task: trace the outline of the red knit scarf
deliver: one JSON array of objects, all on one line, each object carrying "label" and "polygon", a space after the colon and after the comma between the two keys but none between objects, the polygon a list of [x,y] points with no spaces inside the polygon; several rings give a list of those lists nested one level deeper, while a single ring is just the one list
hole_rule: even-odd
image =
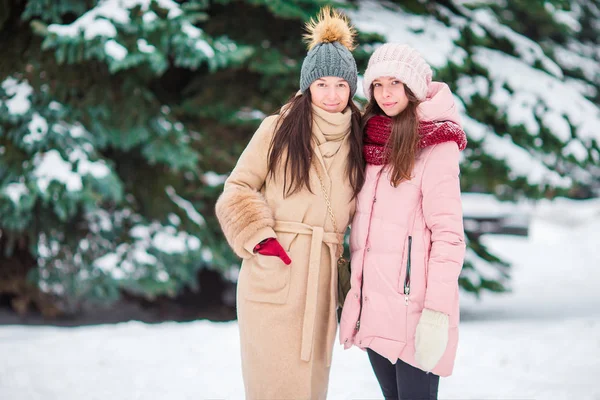
[{"label": "red knit scarf", "polygon": [[[367,163],[377,165],[381,165],[386,164],[385,153],[385,146],[391,133],[391,118],[386,116],[376,115],[368,120],[365,131],[363,153]],[[420,139],[418,145],[420,149],[433,145],[449,141],[455,141],[461,151],[465,149],[467,144],[467,139],[465,134],[458,124],[448,121],[438,122],[420,121],[418,126]]]}]

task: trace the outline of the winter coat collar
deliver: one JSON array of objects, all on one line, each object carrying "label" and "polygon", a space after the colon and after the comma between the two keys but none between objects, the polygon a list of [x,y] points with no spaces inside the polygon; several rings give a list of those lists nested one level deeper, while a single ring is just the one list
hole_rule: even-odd
[{"label": "winter coat collar", "polygon": [[352,112],[349,106],[343,112],[335,113],[330,113],[313,105],[313,126],[312,131],[315,144],[314,146],[317,159],[322,165],[324,174],[328,176],[328,170],[333,160],[348,140],[351,126],[351,118]]}]

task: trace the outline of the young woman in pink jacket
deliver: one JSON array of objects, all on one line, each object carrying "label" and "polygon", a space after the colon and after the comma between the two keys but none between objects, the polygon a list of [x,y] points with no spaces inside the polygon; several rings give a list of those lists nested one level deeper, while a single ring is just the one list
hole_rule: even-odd
[{"label": "young woman in pink jacket", "polygon": [[451,375],[457,348],[459,313],[459,295],[458,280],[464,259],[465,249],[459,176],[459,152],[466,147],[466,136],[462,129],[452,94],[446,84],[433,82],[431,68],[414,48],[404,45],[389,43],[378,48],[369,61],[363,83],[364,91],[369,101],[365,113],[364,155],[367,163],[365,183],[357,198],[357,209],[351,225],[351,289],[346,298],[341,319],[340,340],[346,349],[354,345],[366,350],[385,399],[437,399],[439,377]]}]

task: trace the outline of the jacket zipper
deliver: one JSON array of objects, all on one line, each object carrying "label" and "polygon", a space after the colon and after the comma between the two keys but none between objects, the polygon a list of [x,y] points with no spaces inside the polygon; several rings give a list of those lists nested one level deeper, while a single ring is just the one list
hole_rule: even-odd
[{"label": "jacket zipper", "polygon": [[359,313],[355,328],[356,332],[358,332],[360,328],[360,321],[362,313],[363,303],[363,292],[364,272],[364,268],[363,270],[363,275],[361,280],[360,291],[360,304]]},{"label": "jacket zipper", "polygon": [[406,274],[404,282],[405,305],[408,306],[408,303],[410,291],[410,286],[411,264],[411,254],[412,240],[412,236],[408,236],[408,252],[406,270]]}]

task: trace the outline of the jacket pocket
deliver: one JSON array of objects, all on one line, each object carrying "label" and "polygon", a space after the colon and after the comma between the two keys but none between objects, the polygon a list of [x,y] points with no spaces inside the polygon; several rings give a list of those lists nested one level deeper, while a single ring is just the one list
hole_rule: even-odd
[{"label": "jacket pocket", "polygon": [[252,301],[276,304],[284,304],[287,302],[292,265],[286,265],[278,256],[268,256],[257,254],[250,260],[253,262],[247,263],[244,267],[248,269],[248,273],[247,286],[245,292],[245,298]]},{"label": "jacket pocket", "polygon": [[371,292],[364,296],[363,303],[363,310],[361,316],[360,329],[356,335],[359,342],[357,343],[360,348],[363,345],[362,340],[372,337],[376,337],[397,342],[406,343],[407,322],[408,308],[404,306],[404,298],[398,294],[384,294],[377,292]]}]

